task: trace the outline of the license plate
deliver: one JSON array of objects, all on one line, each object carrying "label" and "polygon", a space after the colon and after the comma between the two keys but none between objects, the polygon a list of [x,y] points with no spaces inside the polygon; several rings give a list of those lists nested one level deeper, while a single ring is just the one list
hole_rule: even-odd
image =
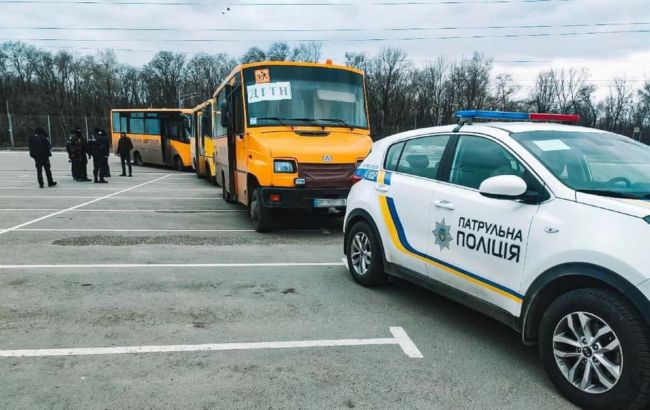
[{"label": "license plate", "polygon": [[346,199],[314,199],[313,202],[313,206],[316,208],[343,207],[346,206]]}]

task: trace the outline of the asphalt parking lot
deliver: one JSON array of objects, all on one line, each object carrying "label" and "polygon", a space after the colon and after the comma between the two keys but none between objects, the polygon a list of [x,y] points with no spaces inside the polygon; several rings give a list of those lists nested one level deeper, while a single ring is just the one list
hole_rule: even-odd
[{"label": "asphalt parking lot", "polygon": [[519,335],[501,324],[442,297],[400,281],[382,289],[366,289],[355,284],[342,263],[341,220],[329,217],[289,220],[287,228],[267,235],[255,233],[243,207],[224,203],[219,189],[187,172],[181,173],[159,168],[134,167],[134,178],[119,177],[119,161],[111,157],[112,176],[108,185],[72,182],[66,156],[54,153],[52,162],[58,187],[38,189],[33,162],[25,152],[0,152],[0,409],[237,408],[410,408],[552,409],[572,408],[554,389],[543,372],[535,348],[522,346]]}]

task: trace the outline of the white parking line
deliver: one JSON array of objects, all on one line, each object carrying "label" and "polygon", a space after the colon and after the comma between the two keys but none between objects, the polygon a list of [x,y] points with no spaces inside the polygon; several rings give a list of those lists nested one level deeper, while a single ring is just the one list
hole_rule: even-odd
[{"label": "white parking line", "polygon": [[16,350],[0,350],[0,357],[41,357],[122,354],[155,353],[188,352],[215,351],[225,351],[271,349],[286,349],[332,347],[370,346],[377,345],[398,345],[409,358],[420,358],[424,357],[402,327],[390,327],[393,338],[349,339],[336,339],[314,340],[265,342],[231,343],[198,344],[192,345],[167,345],[85,348],[34,349]]},{"label": "white parking line", "polygon": [[[130,190],[130,188],[108,195],[99,197],[95,196],[71,196],[57,195],[53,196],[41,195],[27,195],[23,196],[17,195],[0,195],[0,198],[8,198],[19,199],[23,198],[34,199],[54,199],[58,198],[65,199],[94,199],[98,200],[105,199],[122,199],[145,200],[181,200],[185,201],[190,200],[224,200],[220,197],[172,197],[152,196],[146,197],[138,196],[128,197],[130,196],[118,197],[114,196]],[[91,201],[87,203],[92,203],[96,201]],[[165,178],[163,177],[158,179]]]},{"label": "white parking line", "polygon": [[[205,210],[183,209],[76,209],[67,212],[85,212],[118,213],[122,212],[123,213],[218,213],[241,212],[248,212],[244,209],[209,209]],[[62,208],[0,208],[0,212],[4,211],[11,212],[34,211],[55,211],[62,210]]]},{"label": "white parking line", "polygon": [[28,264],[0,265],[0,270],[21,269],[72,269],[76,268],[85,269],[91,268],[95,269],[150,268],[210,268],[233,267],[251,267],[255,268],[264,267],[324,267],[343,266],[344,264],[340,262],[295,262],[293,263],[213,263],[191,264],[175,264],[171,263],[165,264],[133,264],[57,264]]},{"label": "white parking line", "polygon": [[[218,188],[172,188],[158,187],[160,188],[149,189],[145,189],[141,192],[160,192],[171,191],[210,192],[214,193],[222,191]],[[94,186],[80,187],[68,187],[60,186],[56,188],[57,191],[66,190],[119,190],[123,185],[119,186],[109,187],[98,187]],[[19,190],[29,190],[36,191],[41,189],[34,187],[16,186],[0,186],[0,188],[4,189]]]},{"label": "white parking line", "polygon": [[205,233],[230,232],[230,233],[239,232],[255,232],[255,229],[117,229],[113,228],[109,229],[95,228],[27,228],[23,229],[15,229],[15,231],[26,232],[177,232],[187,232],[196,233],[200,232]]},{"label": "white parking line", "polygon": [[119,194],[130,191],[139,187],[144,186],[148,184],[165,178],[170,176],[172,174],[167,174],[163,176],[147,182],[142,183],[108,195],[93,199],[89,201],[52,213],[46,215],[14,226],[12,227],[0,230],[0,235],[4,234],[6,233],[44,220],[64,213],[99,201],[103,199],[107,199]]}]

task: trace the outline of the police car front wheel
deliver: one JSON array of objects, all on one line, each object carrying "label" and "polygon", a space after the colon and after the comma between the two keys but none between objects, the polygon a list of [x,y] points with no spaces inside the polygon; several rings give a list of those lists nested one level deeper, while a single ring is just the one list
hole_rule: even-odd
[{"label": "police car front wheel", "polygon": [[380,244],[378,239],[371,227],[365,221],[361,221],[354,224],[349,231],[346,248],[347,260],[349,271],[356,282],[364,286],[378,286],[387,283],[387,276],[384,270]]},{"label": "police car front wheel", "polygon": [[637,311],[621,296],[608,290],[591,288],[572,291],[561,296],[551,303],[542,319],[540,327],[540,353],[545,367],[552,381],[567,398],[581,407],[592,409],[646,409],[650,404],[650,333],[647,325]]}]

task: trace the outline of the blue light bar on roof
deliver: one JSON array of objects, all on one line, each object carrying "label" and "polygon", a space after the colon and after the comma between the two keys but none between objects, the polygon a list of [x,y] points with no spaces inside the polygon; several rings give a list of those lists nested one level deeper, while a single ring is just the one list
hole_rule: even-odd
[{"label": "blue light bar on roof", "polygon": [[537,113],[513,112],[474,110],[462,110],[455,113],[456,116],[462,120],[465,119],[477,119],[508,120],[546,121],[569,122],[580,122],[580,116],[573,114],[559,114]]},{"label": "blue light bar on roof", "polygon": [[513,112],[495,111],[473,110],[463,110],[455,113],[456,116],[462,119],[473,118],[491,119],[514,120],[529,120],[529,114],[522,112]]}]

